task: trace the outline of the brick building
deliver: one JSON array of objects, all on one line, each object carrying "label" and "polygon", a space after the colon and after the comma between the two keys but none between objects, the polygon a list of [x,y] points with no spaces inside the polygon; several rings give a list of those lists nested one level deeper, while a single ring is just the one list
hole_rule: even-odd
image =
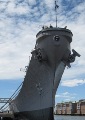
[{"label": "brick building", "polygon": [[56,106],[56,114],[61,114],[65,115],[66,114],[71,115],[69,114],[74,114],[78,111],[76,111],[77,103],[67,102],[63,103],[58,103]]},{"label": "brick building", "polygon": [[85,100],[79,100],[79,101],[74,103],[72,102],[59,103],[56,105],[56,109],[55,114],[64,115],[75,115],[73,114],[80,115],[85,115]]},{"label": "brick building", "polygon": [[75,102],[76,103],[69,102],[67,105],[66,110],[68,115],[69,114],[75,114],[77,112],[76,107],[77,107],[77,103]]},{"label": "brick building", "polygon": [[77,114],[84,115],[85,115],[85,100],[79,100],[79,102],[77,102]]},{"label": "brick building", "polygon": [[77,102],[77,114],[81,114],[80,109],[80,102]]},{"label": "brick building", "polygon": [[62,103],[58,103],[56,106],[56,114],[62,114]]},{"label": "brick building", "polygon": [[66,110],[66,103],[63,103],[62,106],[62,114],[66,114],[67,113]]},{"label": "brick building", "polygon": [[85,115],[85,101],[82,101],[81,104],[81,114],[84,115]]}]

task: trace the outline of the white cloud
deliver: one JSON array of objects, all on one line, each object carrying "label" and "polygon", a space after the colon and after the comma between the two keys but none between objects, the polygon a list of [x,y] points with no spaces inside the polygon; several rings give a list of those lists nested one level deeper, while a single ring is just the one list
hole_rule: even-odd
[{"label": "white cloud", "polygon": [[61,101],[60,102],[64,101],[62,102],[71,101],[75,101],[76,95],[78,95],[74,93],[70,93],[66,91],[67,92],[57,94],[55,97],[56,101],[57,101],[59,97]]},{"label": "white cloud", "polygon": [[[82,65],[78,65],[80,63],[76,61],[75,64],[72,65],[71,68],[68,68],[68,69],[66,68],[63,75],[62,80],[74,79],[75,77],[76,79],[82,76],[82,75],[84,75],[85,72],[85,65],[82,64],[81,62]],[[80,59],[77,59],[80,60]],[[82,62],[82,61],[81,61]]]},{"label": "white cloud", "polygon": [[8,14],[13,14],[11,15],[16,14],[21,15],[26,14],[27,14],[27,13],[29,9],[27,6],[23,6],[23,4],[17,5],[13,2],[15,1],[11,2],[9,2],[7,6],[6,10]]},{"label": "white cloud", "polygon": [[[28,35],[29,28],[27,32],[27,30],[25,31],[21,31],[20,30],[21,34],[19,34],[19,38],[17,37],[16,37],[12,39],[11,38],[9,35],[9,40],[11,40],[5,43],[0,45],[1,49],[0,54],[0,67],[1,65],[0,70],[0,76],[1,80],[3,77],[4,79],[9,78],[7,79],[16,78],[21,78],[23,77],[23,73],[21,71],[20,73],[20,68],[24,68],[29,62],[29,58],[31,50],[34,48],[35,41],[35,37],[33,36],[31,30]],[[13,42],[10,41],[12,40]]]},{"label": "white cloud", "polygon": [[[54,23],[52,24],[55,25],[54,1],[53,0],[49,1],[50,0],[45,0],[41,2],[36,1],[36,0],[21,1],[19,0],[3,0],[5,1],[1,3],[0,12],[0,43],[3,43],[1,44],[0,45],[0,78],[4,78],[2,79],[9,78],[19,78],[23,77],[23,74],[18,70],[28,64],[30,52],[34,47],[36,39],[36,37],[35,37],[38,31],[39,29],[40,31],[39,25],[44,25],[42,24],[49,25],[50,23]],[[84,63],[85,55],[84,56],[85,46],[84,48],[85,42],[84,38],[85,31],[84,33],[85,27],[85,2],[81,3],[80,5],[76,5],[76,3],[75,2],[75,7],[66,13],[65,8],[66,6],[63,7],[62,4],[62,0],[60,0],[58,3],[59,7],[60,5],[58,12],[59,10],[58,19],[59,21],[57,25],[63,27],[67,25],[69,29],[71,29],[74,35],[73,37],[72,48],[73,48],[78,51],[81,55],[81,57],[79,58],[77,58],[76,62],[73,64],[71,69],[66,69],[63,78],[63,80],[78,78],[76,77],[83,75],[85,72],[85,67]],[[38,2],[38,6],[36,6],[37,2]],[[4,12],[1,11],[4,9]],[[69,1],[67,2],[72,2],[70,1]],[[72,3],[73,5],[73,0]]]},{"label": "white cloud", "polygon": [[85,84],[85,80],[80,80],[75,79],[71,80],[64,80],[61,82],[61,86],[72,87],[78,86],[84,84]]},{"label": "white cloud", "polygon": [[0,10],[1,10],[5,9],[6,3],[2,2],[0,4]]},{"label": "white cloud", "polygon": [[31,5],[36,5],[36,0],[27,0],[30,6]]}]

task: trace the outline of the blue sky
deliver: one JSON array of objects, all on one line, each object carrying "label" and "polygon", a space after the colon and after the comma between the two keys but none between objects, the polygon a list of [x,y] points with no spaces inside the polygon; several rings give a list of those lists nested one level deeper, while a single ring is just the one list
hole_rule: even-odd
[{"label": "blue sky", "polygon": [[[54,0],[42,0],[44,1],[38,0],[0,0],[0,97],[10,97],[24,79],[25,73],[20,71],[20,68],[24,69],[24,68],[27,64],[28,66],[30,53],[33,49],[36,41],[36,35],[39,30],[41,30],[42,26],[45,25],[49,26],[51,23],[54,27],[55,25],[55,17],[54,4]],[[77,51],[81,54],[81,57],[76,59],[77,60],[73,63],[71,68],[69,69],[66,68],[62,78],[59,86],[57,92],[55,99],[56,103],[58,102],[67,101],[78,101],[79,99],[83,99],[85,98],[84,94],[85,88],[85,40],[85,0],[58,0],[59,9],[58,10],[58,27],[62,27],[69,26],[66,28],[70,29],[73,33],[73,41],[71,44],[71,48],[76,50]]]}]

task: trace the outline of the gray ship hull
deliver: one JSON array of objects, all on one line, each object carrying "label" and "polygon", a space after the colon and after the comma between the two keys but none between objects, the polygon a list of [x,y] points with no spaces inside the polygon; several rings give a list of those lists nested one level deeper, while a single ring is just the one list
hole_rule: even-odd
[{"label": "gray ship hull", "polygon": [[[13,104],[13,110],[16,111],[14,115],[16,115],[14,116],[20,119],[21,118],[31,120],[51,120],[55,119],[53,117],[53,110],[55,102],[54,99],[55,101],[55,96],[56,88],[57,88],[60,81],[61,75],[59,77],[59,73],[58,76],[57,75],[58,72],[56,72],[56,75],[49,67],[46,63],[44,64],[39,63],[36,59],[35,62],[31,60],[31,61],[30,65],[28,69],[28,73],[27,76],[26,76],[24,81],[25,81],[20,92],[20,93],[15,100],[14,99],[12,106]],[[60,74],[61,73],[63,73],[65,67],[64,65],[62,70],[61,67],[61,66],[62,62],[59,67],[58,66],[56,71],[58,70]],[[57,77],[57,85],[56,83],[54,87],[53,85],[53,79],[55,79]],[[36,85],[40,84],[40,85],[37,89]],[[30,79],[29,80],[31,81],[28,81],[28,75]],[[61,71],[59,71],[60,68]],[[36,65],[35,63],[36,61]],[[35,73],[35,77],[34,75]],[[55,86],[55,90],[54,88]]]},{"label": "gray ship hull", "polygon": [[[33,50],[32,53],[32,57],[30,61],[30,63],[26,72],[26,76],[25,76],[23,84],[20,92],[16,98],[12,101],[11,106],[11,110],[13,111],[16,118],[24,120],[54,120],[53,113],[53,111],[55,103],[55,97],[56,91],[60,82],[62,75],[67,64],[68,68],[72,59],[72,63],[73,62],[72,57],[70,50],[70,44],[72,40],[72,34],[70,30],[68,30],[61,28],[47,28],[49,29],[44,29],[37,34],[37,39],[34,52]],[[74,57],[77,55],[73,56]],[[70,57],[71,59],[70,61]]]},{"label": "gray ship hull", "polygon": [[53,108],[47,108],[45,109],[37,110],[31,111],[27,111],[16,113],[15,112],[15,117],[19,119],[23,118],[21,119],[26,120],[53,120],[54,119],[53,116]]},{"label": "gray ship hull", "polygon": [[[39,63],[37,59],[35,60],[34,61],[33,57],[31,61],[26,75],[24,81],[22,88],[19,94],[15,100],[14,99],[12,106],[13,104],[13,110],[17,112],[15,112],[15,117],[18,116],[20,118],[25,117],[24,119],[28,118],[28,120],[42,120],[40,119],[48,120],[46,119],[50,120],[53,120],[53,103],[54,105],[53,100],[53,85],[54,73],[49,66],[45,63],[41,64],[42,63]],[[29,80],[28,78],[29,76]]]}]

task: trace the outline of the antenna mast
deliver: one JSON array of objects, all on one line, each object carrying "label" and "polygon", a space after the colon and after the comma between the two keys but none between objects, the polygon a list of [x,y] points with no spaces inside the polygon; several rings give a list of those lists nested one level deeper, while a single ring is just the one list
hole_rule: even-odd
[{"label": "antenna mast", "polygon": [[55,0],[55,7],[56,19],[56,28],[57,26],[57,10],[59,6],[57,4],[58,0],[57,3]]}]

